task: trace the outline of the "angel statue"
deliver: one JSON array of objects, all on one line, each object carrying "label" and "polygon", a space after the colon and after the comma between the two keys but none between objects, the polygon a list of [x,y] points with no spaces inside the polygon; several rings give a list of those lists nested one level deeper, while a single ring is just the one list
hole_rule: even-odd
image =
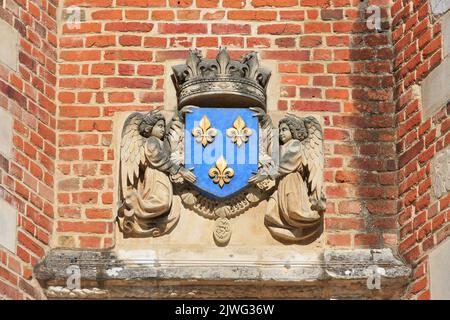
[{"label": "angel statue", "polygon": [[123,127],[120,154],[120,201],[118,213],[119,226],[125,237],[137,237],[160,236],[170,231],[179,220],[179,208],[173,201],[173,189],[169,176],[178,176],[192,183],[196,181],[196,177],[192,172],[173,160],[171,156],[173,150],[178,147],[179,143],[174,137],[178,137],[181,125],[182,112],[190,112],[189,108],[185,109],[175,116],[170,125],[169,132],[166,132],[166,122],[164,116],[156,110],[145,114],[135,112],[127,118]]},{"label": "angel statue", "polygon": [[277,173],[269,176],[262,171],[250,178],[250,182],[257,182],[269,178],[278,180],[277,189],[269,199],[265,219],[266,226],[274,238],[288,242],[312,242],[321,232],[321,216],[325,209],[325,198],[322,192],[324,156],[323,151],[323,140],[321,126],[315,118],[310,116],[302,118],[289,114],[279,122],[279,139],[280,143],[279,154],[279,163]]}]

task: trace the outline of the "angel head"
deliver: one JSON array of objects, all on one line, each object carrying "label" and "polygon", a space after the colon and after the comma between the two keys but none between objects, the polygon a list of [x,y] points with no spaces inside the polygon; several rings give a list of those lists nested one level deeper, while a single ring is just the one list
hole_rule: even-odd
[{"label": "angel head", "polygon": [[161,113],[152,111],[146,114],[143,119],[139,126],[139,131],[140,135],[146,138],[153,136],[163,141],[165,134],[165,118]]},{"label": "angel head", "polygon": [[294,139],[302,141],[306,138],[308,134],[304,122],[301,118],[293,116],[288,116],[279,121],[279,134],[280,141],[283,145],[292,139]]}]

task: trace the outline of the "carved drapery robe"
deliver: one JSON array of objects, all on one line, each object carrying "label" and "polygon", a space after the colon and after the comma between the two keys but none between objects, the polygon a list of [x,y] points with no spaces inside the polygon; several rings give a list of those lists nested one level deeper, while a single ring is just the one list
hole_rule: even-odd
[{"label": "carved drapery robe", "polygon": [[131,189],[125,201],[125,216],[130,217],[124,224],[125,231],[135,235],[144,237],[150,235],[157,236],[166,232],[178,221],[179,215],[179,210],[174,210],[174,205],[172,204],[173,194],[172,184],[168,177],[167,173],[175,175],[178,171],[180,166],[173,163],[170,159],[169,145],[155,137],[149,137],[145,145],[145,154],[148,165],[144,170],[143,178],[138,180],[136,189]]},{"label": "carved drapery robe", "polygon": [[308,187],[303,175],[302,154],[299,149],[303,146],[299,140],[292,139],[285,144],[280,146],[280,155],[279,172],[281,175],[277,189],[269,199],[267,211],[265,219],[267,227],[273,236],[280,239],[288,241],[297,241],[307,240],[313,236],[320,223],[320,215],[315,211],[311,209],[312,204],[310,198]]}]

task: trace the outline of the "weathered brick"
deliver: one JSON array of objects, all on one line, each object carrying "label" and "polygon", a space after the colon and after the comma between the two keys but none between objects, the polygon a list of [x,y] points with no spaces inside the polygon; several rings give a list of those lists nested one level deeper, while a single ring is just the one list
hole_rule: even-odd
[{"label": "weathered brick", "polygon": [[214,23],[216,24],[212,24],[212,28],[211,30],[213,34],[238,34],[249,35],[251,31],[251,26],[248,24],[220,24]]},{"label": "weathered brick", "polygon": [[158,32],[162,34],[203,34],[207,33],[207,26],[206,24],[192,23],[160,23],[158,26]]}]

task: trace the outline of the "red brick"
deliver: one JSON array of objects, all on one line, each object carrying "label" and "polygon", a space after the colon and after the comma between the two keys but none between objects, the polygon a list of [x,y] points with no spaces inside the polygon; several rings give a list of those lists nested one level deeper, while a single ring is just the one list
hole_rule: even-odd
[{"label": "red brick", "polygon": [[196,38],[196,47],[214,47],[214,48],[218,46],[218,39],[214,37],[200,37]]},{"label": "red brick", "polygon": [[363,229],[364,225],[364,223],[363,219],[357,218],[325,218],[325,226],[327,229],[338,230],[359,230]]},{"label": "red brick", "polygon": [[251,26],[247,24],[219,24],[215,23],[217,24],[212,24],[212,34],[238,34],[249,35],[251,31]]},{"label": "red brick", "polygon": [[150,76],[163,75],[164,73],[164,66],[162,65],[146,65],[140,64],[139,66],[138,64],[137,74],[143,76]]},{"label": "red brick", "polygon": [[303,73],[323,73],[324,69],[324,67],[322,64],[316,63],[306,63],[301,65],[301,70],[299,70]]},{"label": "red brick", "polygon": [[10,283],[14,286],[17,286],[18,279],[17,275],[16,275],[4,268],[5,267],[0,266],[0,278],[3,279],[4,279]]},{"label": "red brick", "polygon": [[196,6],[199,8],[217,8],[219,4],[219,0],[196,0]]},{"label": "red brick", "polygon": [[91,208],[93,209],[86,209],[85,213],[87,218],[92,219],[109,219],[112,217],[112,213],[111,209],[97,209]]},{"label": "red brick", "polygon": [[99,89],[100,87],[100,79],[94,78],[62,78],[64,79],[60,79],[59,84],[60,82],[60,87],[65,88],[78,88],[95,89]]},{"label": "red brick", "polygon": [[125,18],[131,20],[146,20],[148,19],[149,13],[147,10],[126,10],[125,13]]},{"label": "red brick", "polygon": [[318,88],[300,88],[300,98],[310,99],[313,98],[321,98],[322,96],[322,90]]},{"label": "red brick", "polygon": [[326,98],[331,99],[337,99],[344,100],[348,100],[349,96],[348,90],[344,89],[327,89],[325,92]]},{"label": "red brick", "polygon": [[100,33],[101,31],[101,24],[97,22],[80,22],[77,28],[69,28],[68,24],[67,23],[63,25],[63,33],[66,34],[79,34],[96,33]]},{"label": "red brick", "polygon": [[392,200],[368,200],[366,204],[367,208],[370,213],[375,214],[387,215],[396,214],[397,212],[396,202]]},{"label": "red brick", "polygon": [[292,106],[293,110],[304,111],[318,111],[339,112],[340,110],[340,106],[339,102],[319,101],[293,101]]},{"label": "red brick", "polygon": [[141,78],[107,78],[105,81],[105,85],[106,87],[119,88],[151,88],[153,82],[151,79]]},{"label": "red brick", "polygon": [[413,147],[410,148],[405,152],[399,156],[399,166],[402,167],[407,163],[418,155],[423,149],[424,143],[423,145],[423,140],[418,141]]},{"label": "red brick", "polygon": [[93,20],[121,20],[122,18],[122,11],[120,10],[100,10],[92,12],[91,16]]},{"label": "red brick", "polygon": [[325,128],[324,131],[324,139],[335,140],[347,140],[349,137],[349,133],[345,130],[329,128]]},{"label": "red brick", "polygon": [[97,165],[93,163],[87,163],[82,164],[74,164],[73,167],[74,174],[80,176],[91,176],[95,175],[97,167]]},{"label": "red brick", "polygon": [[114,74],[115,70],[115,65],[112,63],[101,63],[99,64],[93,64],[91,68],[91,70],[92,74],[109,75],[110,75]]},{"label": "red brick", "polygon": [[129,50],[107,50],[104,54],[104,59],[107,60],[117,60],[121,61],[125,60],[136,61],[151,61],[152,59],[152,53],[151,51]]},{"label": "red brick", "polygon": [[327,72],[330,73],[350,73],[351,71],[351,67],[350,63],[342,62],[338,62],[334,63],[331,63],[327,65]]},{"label": "red brick", "polygon": [[340,202],[338,207],[339,209],[339,213],[346,214],[358,214],[360,213],[362,208],[361,203],[360,203],[357,201],[348,201],[344,202]]},{"label": "red brick", "polygon": [[241,0],[223,0],[222,5],[225,8],[241,8],[245,6],[245,1]]},{"label": "red brick", "polygon": [[131,92],[112,92],[114,93],[109,93],[108,97],[108,101],[114,103],[123,103],[130,102],[134,101],[134,94]]},{"label": "red brick", "polygon": [[415,294],[421,291],[427,287],[428,281],[427,277],[426,276],[421,279],[413,283],[410,290],[411,290],[411,293]]},{"label": "red brick", "polygon": [[142,37],[141,36],[131,35],[123,35],[119,37],[119,43],[123,46],[141,46],[142,41]]},{"label": "red brick", "polygon": [[59,67],[59,71],[61,75],[74,75],[79,74],[80,70],[80,66],[79,65],[69,64],[61,64]]},{"label": "red brick", "polygon": [[331,26],[329,23],[319,22],[308,22],[304,23],[304,33],[324,33],[331,32]]},{"label": "red brick", "polygon": [[145,92],[140,94],[140,100],[142,103],[146,103],[163,102],[164,100],[164,93],[162,92]]},{"label": "red brick", "polygon": [[337,183],[350,183],[355,184],[359,182],[359,174],[355,172],[351,171],[338,171],[336,172],[336,176],[335,178]]},{"label": "red brick", "polygon": [[57,231],[60,232],[68,232],[91,233],[102,234],[106,233],[107,227],[107,223],[105,222],[96,222],[92,221],[88,222],[75,222],[63,221],[59,221],[57,224]]},{"label": "red brick", "polygon": [[102,203],[105,204],[112,204],[113,202],[113,194],[110,192],[106,192],[108,193],[103,193],[102,196]]},{"label": "red brick", "polygon": [[375,248],[379,246],[379,235],[375,234],[356,234],[354,240],[355,246],[360,246],[358,247],[366,246],[371,248]]},{"label": "red brick", "polygon": [[19,231],[18,234],[18,241],[28,249],[32,251],[33,253],[39,257],[43,257],[44,253],[45,253],[41,245],[40,245],[34,240],[30,237],[26,235],[23,232]]},{"label": "red brick", "polygon": [[82,152],[82,158],[85,160],[104,160],[104,153],[102,149],[92,148],[90,149],[83,149]]},{"label": "red brick", "polygon": [[280,20],[303,21],[305,17],[305,12],[302,10],[290,10],[288,11],[280,11]]},{"label": "red brick", "polygon": [[117,4],[117,6],[142,7],[161,7],[166,5],[166,0],[117,0],[116,6]]},{"label": "red brick", "polygon": [[322,20],[326,20],[324,21],[331,20],[342,20],[343,16],[343,10],[341,9],[324,9],[320,11]]},{"label": "red brick", "polygon": [[324,8],[329,6],[330,4],[330,0],[300,0],[300,5],[302,6],[311,7],[315,7],[320,6]]},{"label": "red brick", "polygon": [[204,20],[222,20],[225,16],[225,11],[216,11],[214,12],[208,12],[204,13],[203,17],[201,18]]},{"label": "red brick", "polygon": [[79,131],[110,131],[112,127],[112,122],[109,120],[80,120],[79,123]]},{"label": "red brick", "polygon": [[278,64],[278,71],[281,73],[297,73],[298,71],[298,65],[294,63],[282,63]]},{"label": "red brick", "polygon": [[177,12],[177,19],[180,20],[199,20],[200,18],[200,10],[180,10],[178,11]]},{"label": "red brick", "polygon": [[169,5],[172,7],[188,7],[192,5],[194,0],[169,0]]},{"label": "red brick", "polygon": [[290,7],[297,6],[299,2],[299,0],[252,0],[251,3],[252,6],[257,8],[260,7],[270,6],[271,7]]},{"label": "red brick", "polygon": [[60,109],[60,116],[65,117],[98,117],[100,114],[100,110],[98,107],[82,106],[79,107],[75,106],[61,106]]},{"label": "red brick", "polygon": [[135,71],[135,66],[132,64],[126,64],[120,63],[118,66],[119,71],[119,75],[134,75]]},{"label": "red brick", "polygon": [[80,242],[80,246],[83,248],[100,248],[101,246],[101,239],[103,238],[98,237],[84,236],[80,236],[79,238]]},{"label": "red brick", "polygon": [[65,0],[64,3],[65,6],[70,6],[75,5],[81,7],[110,7],[112,4],[112,0]]},{"label": "red brick", "polygon": [[263,34],[282,35],[292,35],[299,34],[302,32],[301,25],[299,24],[289,24],[285,23],[287,24],[267,24],[259,26],[257,30],[258,34]]},{"label": "red brick", "polygon": [[167,40],[166,38],[156,37],[145,37],[144,40],[144,47],[155,47],[162,48],[166,47]]},{"label": "red brick", "polygon": [[296,47],[296,39],[294,38],[277,38],[279,39],[275,39],[275,45],[276,45],[281,48],[292,48]]},{"label": "red brick", "polygon": [[165,20],[169,21],[170,20],[174,20],[175,16],[174,12],[169,10],[155,10],[151,12],[151,19],[154,20]]},{"label": "red brick", "polygon": [[162,23],[158,25],[158,32],[162,34],[203,34],[207,33],[207,26],[206,24],[184,23]]},{"label": "red brick", "polygon": [[351,236],[348,234],[328,234],[327,237],[327,244],[331,246],[336,246],[349,247],[351,244]]},{"label": "red brick", "polygon": [[293,50],[285,51],[279,50],[277,51],[264,51],[262,54],[262,58],[265,59],[273,59],[283,61],[287,60],[300,61],[306,61],[310,60],[310,51],[308,50]]},{"label": "red brick", "polygon": [[106,23],[105,26],[105,31],[109,31],[128,32],[150,32],[153,28],[153,24],[151,23],[137,22],[112,22],[110,23]]},{"label": "red brick", "polygon": [[247,20],[268,21],[275,20],[277,16],[277,12],[275,11],[246,10],[230,10],[232,11],[228,11],[228,15],[227,16],[229,20]]}]

